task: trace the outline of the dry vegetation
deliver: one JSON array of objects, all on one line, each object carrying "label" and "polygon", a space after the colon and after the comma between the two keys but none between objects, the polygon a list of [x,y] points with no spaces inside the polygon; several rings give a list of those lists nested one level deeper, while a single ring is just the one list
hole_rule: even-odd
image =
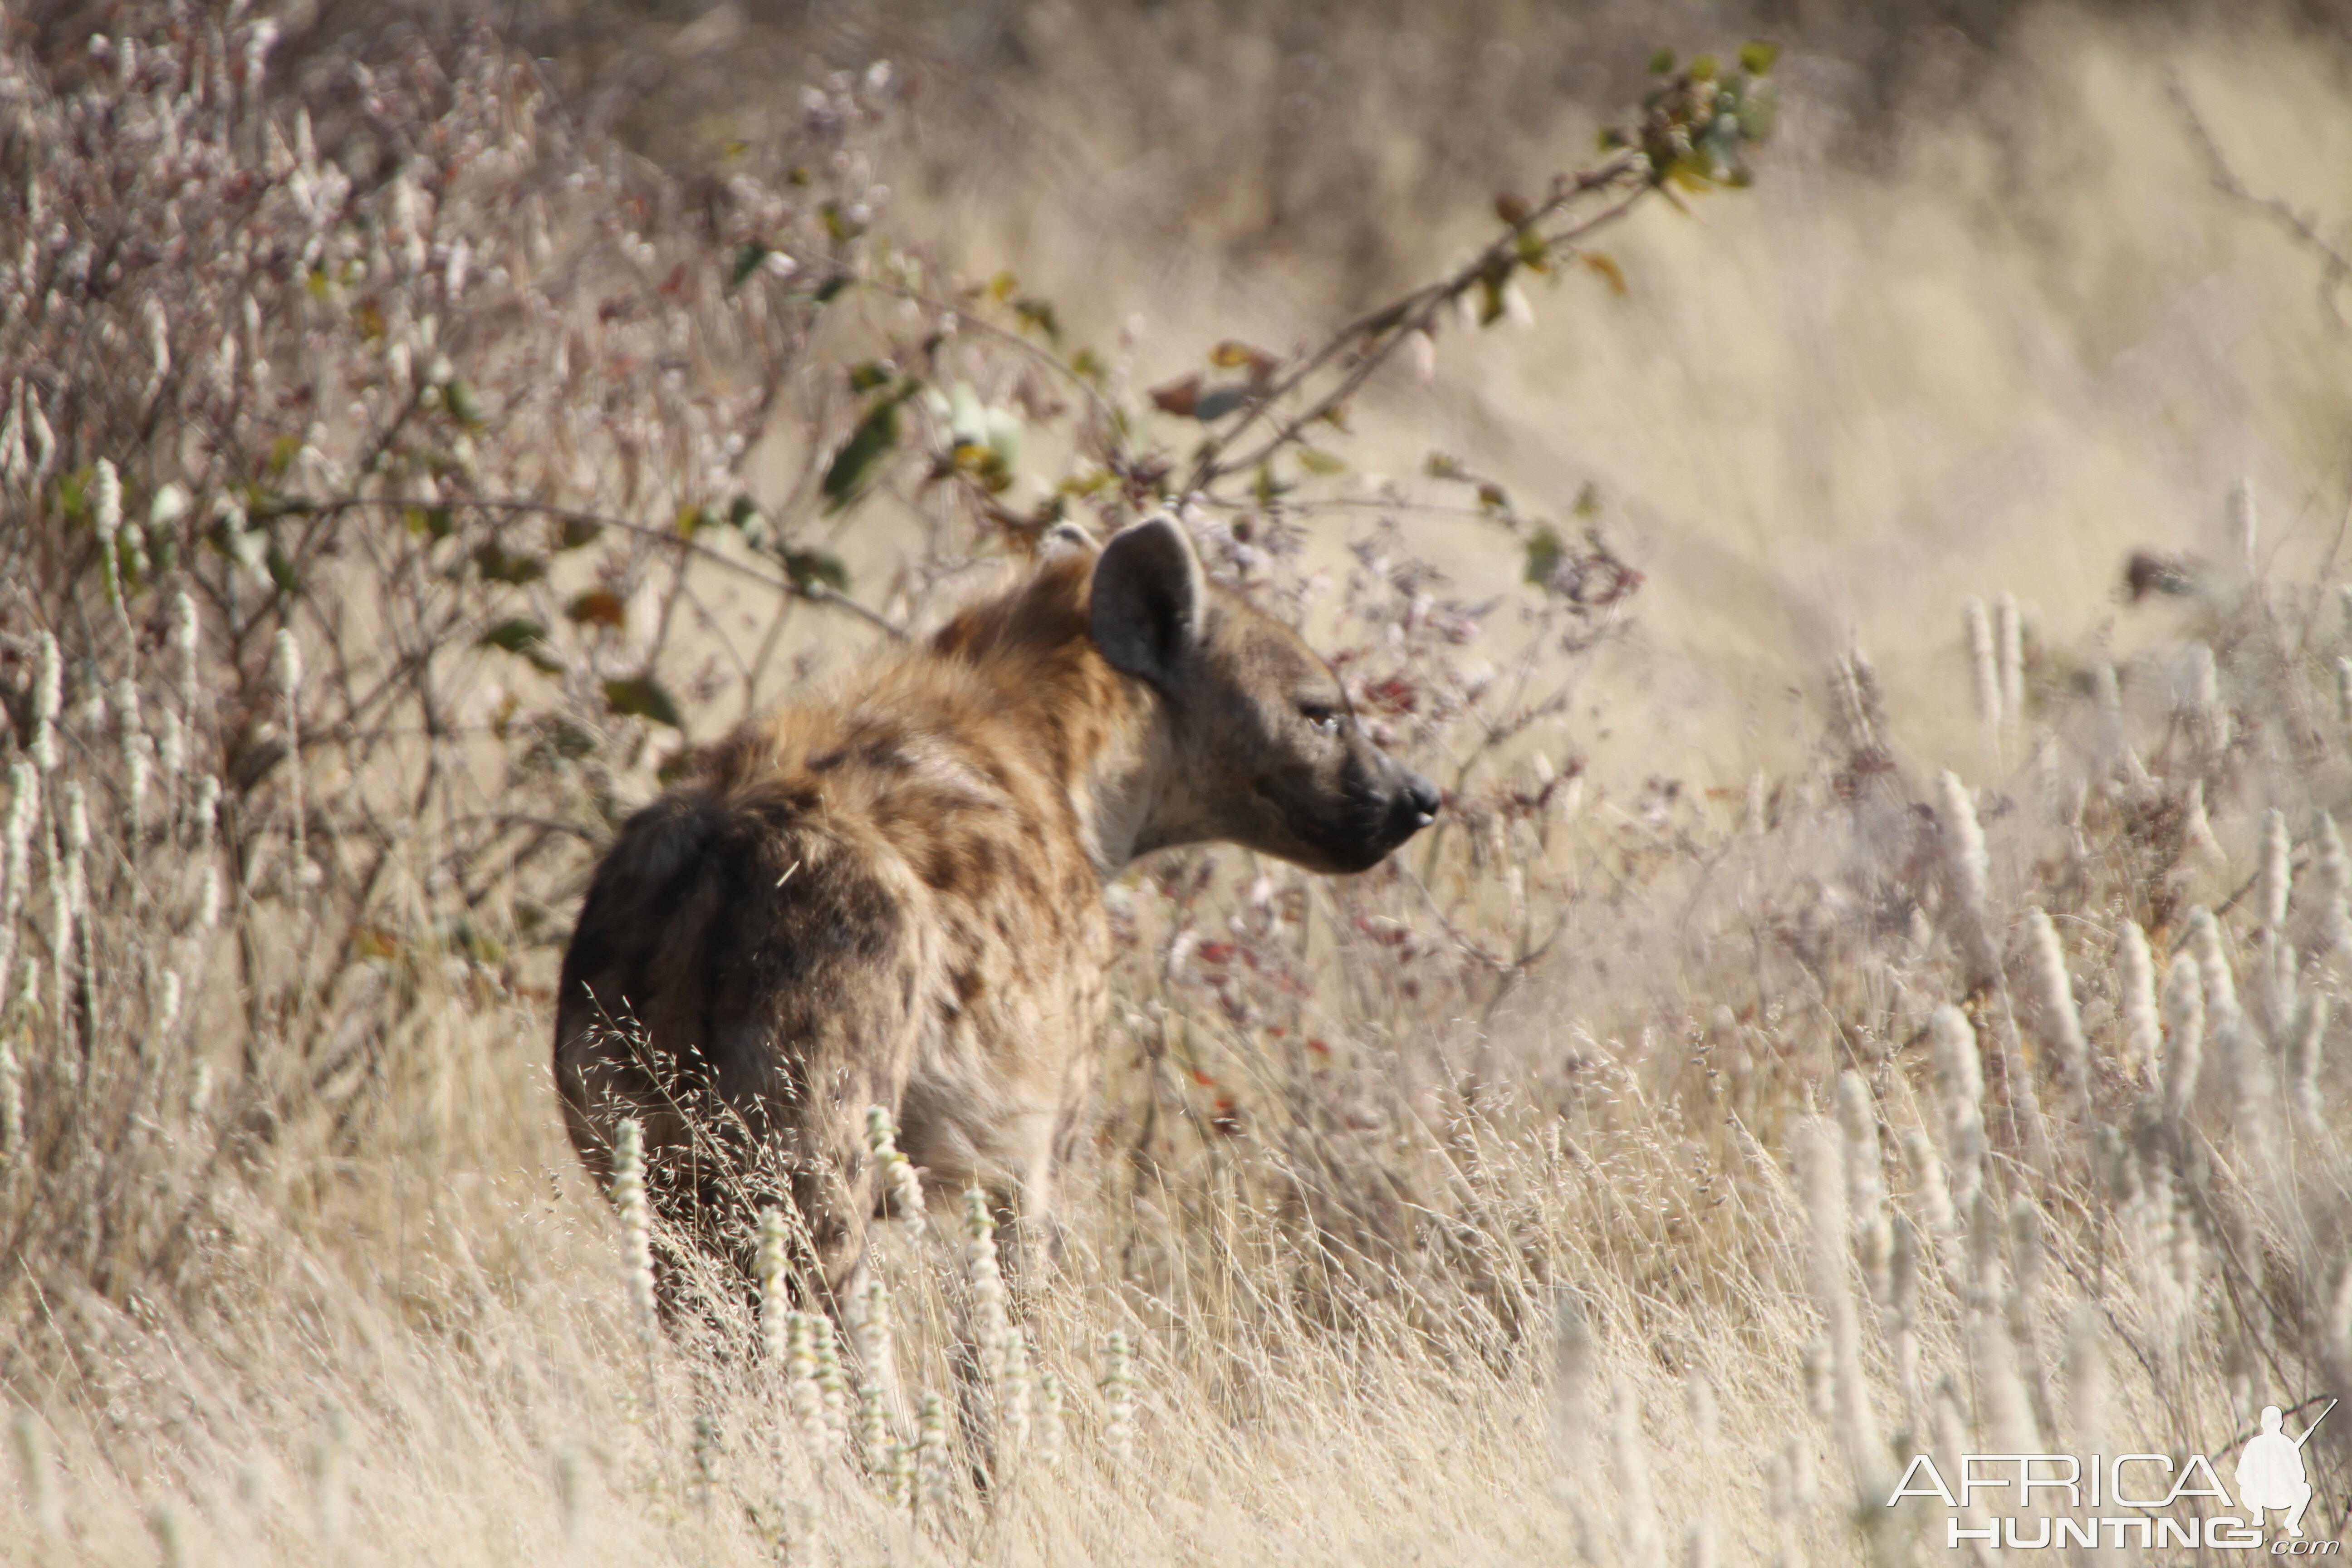
[{"label": "dry vegetation", "polygon": [[[1632,100],[1646,79],[1587,75],[1625,20],[1411,32],[1149,7],[952,52],[934,34],[769,36],[728,15],[686,37],[637,16],[611,60],[545,21],[546,67],[485,33],[365,37],[159,5],[116,7],[103,33],[7,22],[0,108],[0,1391],[15,1425],[0,1556],[30,1563],[1686,1560],[1691,1563],[1949,1562],[1940,1509],[1877,1507],[1913,1453],[2162,1450],[2228,1460],[2263,1405],[2352,1391],[2351,872],[2335,825],[2352,805],[2352,601],[2341,590],[2342,212],[2306,214],[2352,146],[2341,37],[1999,11],[1998,47],[1873,52],[1825,24],[1774,69],[1787,112],[1753,192],[1724,192],[1760,121],[1706,132],[1688,75],[1641,111],[1654,170],[1699,126],[1674,212],[1615,152],[1589,189],[1549,181],[1591,129],[1542,85]],[[1220,851],[1160,858],[1109,891],[1125,936],[1099,1116],[1060,1269],[1007,1302],[982,1236],[887,1235],[895,1394],[877,1343],[719,1289],[671,1335],[647,1331],[641,1233],[588,1185],[563,1142],[546,1069],[553,962],[593,848],[697,740],[994,579],[1058,512],[1106,526],[1180,490],[1207,560],[1307,626],[1396,750],[1450,787],[1449,816],[1386,868],[1339,882]],[[2352,1490],[2352,1422],[2313,1442],[2314,1537],[2338,1535]],[[807,43],[845,67],[752,98],[712,85]],[[1254,126],[1298,154],[1203,195]]]}]

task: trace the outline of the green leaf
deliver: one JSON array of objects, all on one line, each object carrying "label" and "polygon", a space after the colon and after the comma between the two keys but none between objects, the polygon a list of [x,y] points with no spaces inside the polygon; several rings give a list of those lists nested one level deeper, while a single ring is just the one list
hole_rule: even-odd
[{"label": "green leaf", "polygon": [[1192,417],[1203,423],[1213,422],[1242,408],[1248,401],[1248,391],[1241,385],[1227,385],[1211,388],[1200,394],[1192,408]]},{"label": "green leaf", "polygon": [[1527,543],[1523,580],[1531,585],[1547,586],[1563,554],[1562,542],[1555,531],[1547,524],[1538,528]]},{"label": "green leaf", "polygon": [[1670,48],[1659,48],[1649,58],[1648,69],[1651,74],[1664,76],[1673,71],[1675,58],[1674,51]]},{"label": "green leaf", "polygon": [[299,595],[301,589],[301,581],[291,559],[273,541],[268,546],[266,557],[267,569],[270,577],[281,592],[290,596]]},{"label": "green leaf", "polygon": [[1348,466],[1343,459],[1322,450],[1302,445],[1297,448],[1296,454],[1301,466],[1311,473],[1327,476],[1346,471]]},{"label": "green leaf", "polygon": [[1742,68],[1753,76],[1764,76],[1771,70],[1781,52],[1778,44],[1763,40],[1753,40],[1742,46],[1738,53],[1738,58]]},{"label": "green leaf", "polygon": [[850,576],[845,563],[833,552],[822,550],[795,550],[786,552],[781,556],[787,574],[796,586],[805,590],[820,584],[845,594],[850,588]]},{"label": "green leaf", "polygon": [[602,686],[608,705],[614,713],[638,717],[676,729],[682,729],[682,717],[673,698],[650,676],[606,679]]},{"label": "green leaf", "polygon": [[866,361],[852,368],[848,377],[850,389],[854,393],[862,394],[887,384],[895,378],[896,370],[887,361]]},{"label": "green leaf", "polygon": [[1695,81],[1708,81],[1713,79],[1717,73],[1718,62],[1714,55],[1703,54],[1695,58],[1688,68],[1688,74]]},{"label": "green leaf", "polygon": [[493,539],[483,542],[473,553],[474,563],[484,580],[520,585],[534,582],[546,575],[547,564],[542,557],[508,552],[499,541]]},{"label": "green leaf", "polygon": [[486,416],[476,391],[464,377],[453,377],[443,389],[446,406],[452,416],[467,428],[478,430],[486,424]]},{"label": "green leaf", "polygon": [[877,400],[834,457],[824,476],[821,489],[827,500],[827,513],[837,513],[860,498],[872,480],[877,468],[900,439],[899,406],[912,390],[911,384]]},{"label": "green leaf", "polygon": [[736,249],[730,268],[726,290],[730,293],[742,285],[762,264],[770,253],[770,247],[762,241],[755,239],[746,242]]},{"label": "green leaf", "polygon": [[452,531],[453,521],[449,509],[446,507],[412,507],[404,510],[403,521],[410,532],[420,537],[426,537],[437,542],[447,537]]},{"label": "green leaf", "polygon": [[563,668],[548,641],[546,628],[534,619],[517,617],[500,622],[483,634],[477,645],[496,648],[521,657],[544,673],[559,673]]},{"label": "green leaf", "polygon": [[818,285],[812,294],[813,300],[819,304],[828,303],[849,285],[852,279],[845,274],[835,274]]},{"label": "green leaf", "polygon": [[568,551],[583,547],[595,542],[604,531],[604,524],[593,519],[574,517],[562,519],[556,533],[555,550]]},{"label": "green leaf", "polygon": [[1057,351],[1063,346],[1063,334],[1055,308],[1050,301],[1034,298],[1024,298],[1013,304],[1014,312],[1021,321],[1041,332]]}]

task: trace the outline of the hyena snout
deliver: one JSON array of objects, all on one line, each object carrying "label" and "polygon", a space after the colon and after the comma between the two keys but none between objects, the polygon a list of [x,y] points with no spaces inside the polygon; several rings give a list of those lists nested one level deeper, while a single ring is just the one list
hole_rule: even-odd
[{"label": "hyena snout", "polygon": [[1442,795],[1431,780],[1409,768],[1399,768],[1400,781],[1389,806],[1386,827],[1392,839],[1391,848],[1410,838],[1414,833],[1432,825],[1442,804]]},{"label": "hyena snout", "polygon": [[1364,835],[1359,853],[1365,868],[1376,863],[1433,822],[1442,805],[1442,795],[1433,783],[1421,773],[1374,751],[1377,763],[1363,815],[1370,831]]}]

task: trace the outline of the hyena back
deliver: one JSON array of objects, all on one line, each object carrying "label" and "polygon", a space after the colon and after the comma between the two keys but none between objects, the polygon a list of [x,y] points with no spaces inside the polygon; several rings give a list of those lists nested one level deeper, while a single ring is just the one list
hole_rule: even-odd
[{"label": "hyena back", "polygon": [[593,877],[562,969],[554,1067],[574,1145],[603,1179],[617,1117],[639,1117],[666,1219],[740,1258],[751,1208],[789,1198],[805,1226],[816,1289],[835,1300],[858,1266],[877,1195],[865,1144],[865,1108],[887,1107],[935,1202],[978,1184],[1032,1237],[1047,1218],[1089,1084],[1112,945],[1101,888],[1135,857],[1166,846],[1225,839],[1328,873],[1365,870],[1433,819],[1440,800],[1429,782],[1381,753],[1359,729],[1330,668],[1288,629],[1205,580],[1183,531],[1161,517],[1122,531],[1099,551],[1075,528],[1057,529],[1031,576],[822,700],[749,722],[709,752],[697,773],[627,820]]}]

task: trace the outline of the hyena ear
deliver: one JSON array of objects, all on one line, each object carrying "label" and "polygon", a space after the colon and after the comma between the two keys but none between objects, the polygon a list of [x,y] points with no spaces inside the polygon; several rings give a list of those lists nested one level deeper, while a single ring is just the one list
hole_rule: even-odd
[{"label": "hyena ear", "polygon": [[1097,551],[1095,541],[1083,526],[1068,520],[1055,523],[1045,531],[1038,543],[1035,559],[1041,565],[1067,552],[1080,552],[1091,556]]},{"label": "hyena ear", "polygon": [[1156,683],[1169,679],[1199,640],[1206,592],[1202,571],[1182,528],[1164,513],[1119,531],[1102,549],[1092,576],[1088,628],[1098,648],[1114,668]]}]

